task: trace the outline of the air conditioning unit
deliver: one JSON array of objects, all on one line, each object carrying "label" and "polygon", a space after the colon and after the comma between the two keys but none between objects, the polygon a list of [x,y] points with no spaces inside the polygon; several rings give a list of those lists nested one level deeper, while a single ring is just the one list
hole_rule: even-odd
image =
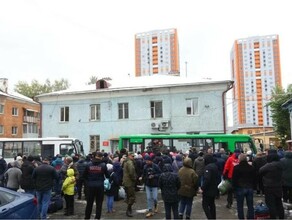
[{"label": "air conditioning unit", "polygon": [[161,124],[161,128],[165,129],[169,127],[170,121],[162,121]]},{"label": "air conditioning unit", "polygon": [[159,124],[155,122],[152,122],[151,124],[151,128],[154,129],[158,129],[159,128]]}]

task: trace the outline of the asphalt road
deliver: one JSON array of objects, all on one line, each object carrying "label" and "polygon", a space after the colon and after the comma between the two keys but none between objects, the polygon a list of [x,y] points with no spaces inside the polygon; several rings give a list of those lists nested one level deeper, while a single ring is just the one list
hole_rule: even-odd
[{"label": "asphalt road", "polygon": [[[133,207],[133,211],[134,217],[132,218],[126,216],[126,203],[122,200],[114,202],[114,208],[115,212],[110,214],[106,213],[106,204],[105,199],[103,203],[102,219],[145,219],[146,206],[146,194],[143,190],[136,193],[136,202]],[[217,219],[237,219],[236,205],[236,201],[234,199],[233,207],[229,209],[225,207],[226,203],[226,197],[225,195],[216,200],[216,211]],[[47,215],[51,219],[84,219],[86,202],[85,200],[75,200],[75,215],[71,216],[63,216],[63,210]],[[198,196],[194,197],[191,219],[206,219],[201,203],[203,199],[199,193]],[[151,217],[151,219],[165,219],[164,205],[159,192],[158,205],[159,209],[158,213]],[[264,201],[264,197],[260,196],[255,196],[254,199],[255,203],[259,201]],[[94,219],[95,207],[94,205],[92,214],[91,219]],[[287,218],[292,219],[292,217],[287,216]]]}]

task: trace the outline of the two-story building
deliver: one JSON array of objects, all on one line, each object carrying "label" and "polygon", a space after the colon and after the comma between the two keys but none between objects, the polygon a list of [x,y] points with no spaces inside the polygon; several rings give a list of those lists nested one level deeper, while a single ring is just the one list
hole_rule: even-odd
[{"label": "two-story building", "polygon": [[36,102],[31,99],[20,94],[9,90],[8,87],[8,79],[4,78],[0,78],[0,138],[21,138],[30,137],[32,138],[39,137],[40,125],[40,104]]},{"label": "two-story building", "polygon": [[130,78],[119,81],[110,81],[100,80],[94,85],[81,86],[77,89],[72,89],[40,95],[36,97],[38,102],[41,103],[42,113],[41,117],[42,123],[42,137],[74,137],[83,141],[86,154],[97,150],[104,150],[107,152],[114,152],[117,148],[119,136],[126,134],[159,133],[225,133],[227,120],[226,111],[226,102],[225,98],[226,94],[232,87],[233,81],[229,80],[217,81],[197,81],[175,76],[143,76],[145,77]]}]

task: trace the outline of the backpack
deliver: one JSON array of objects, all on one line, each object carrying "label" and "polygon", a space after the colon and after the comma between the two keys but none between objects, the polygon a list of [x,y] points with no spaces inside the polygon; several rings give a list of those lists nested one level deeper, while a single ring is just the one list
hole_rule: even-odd
[{"label": "backpack", "polygon": [[57,194],[57,195],[52,196],[50,200],[48,209],[48,213],[53,213],[58,211],[59,210],[63,209],[63,199],[61,195]]},{"label": "backpack", "polygon": [[[104,191],[110,190],[111,188],[112,181],[111,183],[108,177],[107,179],[104,175],[105,179],[104,180]],[[113,173],[113,171],[110,176],[111,177]]]}]

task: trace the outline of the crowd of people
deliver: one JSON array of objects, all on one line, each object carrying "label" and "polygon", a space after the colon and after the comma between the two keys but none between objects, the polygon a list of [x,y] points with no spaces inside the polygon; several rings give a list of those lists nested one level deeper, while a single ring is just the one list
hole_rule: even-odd
[{"label": "crowd of people", "polygon": [[[147,203],[147,211],[144,216],[148,218],[159,212],[158,201],[158,191],[161,190],[161,195],[164,202],[165,219],[191,219],[193,200],[198,193],[202,194],[202,206],[207,219],[216,219],[216,198],[220,197],[218,186],[222,180],[228,180],[232,185],[227,194],[226,208],[232,208],[234,197],[237,202],[237,213],[239,219],[245,219],[244,204],[245,198],[248,209],[246,219],[254,219],[254,205],[253,200],[254,194],[264,195],[266,204],[269,209],[270,218],[284,219],[283,201],[292,203],[292,175],[290,171],[292,167],[292,151],[281,152],[276,150],[268,150],[263,152],[259,149],[256,155],[252,157],[238,149],[228,155],[223,148],[216,152],[211,149],[197,152],[195,147],[185,153],[179,152],[159,151],[135,152],[130,152],[125,149],[114,153],[94,152],[85,157],[72,155],[62,158],[59,154],[52,158],[46,158],[18,155],[13,162],[7,163],[0,155],[0,177],[2,185],[14,191],[21,189],[36,196],[38,201],[38,210],[40,219],[46,219],[51,197],[53,193],[62,195],[65,201],[64,215],[74,215],[74,200],[86,199],[86,207],[84,211],[85,219],[90,219],[95,202],[95,218],[100,219],[102,215],[102,207],[105,196],[108,215],[115,212],[114,203],[120,199],[119,192],[121,186],[125,191],[125,216],[134,218],[133,206],[136,201],[136,194],[139,185],[143,185]],[[104,190],[104,179],[109,178],[111,185],[110,189]]]}]

